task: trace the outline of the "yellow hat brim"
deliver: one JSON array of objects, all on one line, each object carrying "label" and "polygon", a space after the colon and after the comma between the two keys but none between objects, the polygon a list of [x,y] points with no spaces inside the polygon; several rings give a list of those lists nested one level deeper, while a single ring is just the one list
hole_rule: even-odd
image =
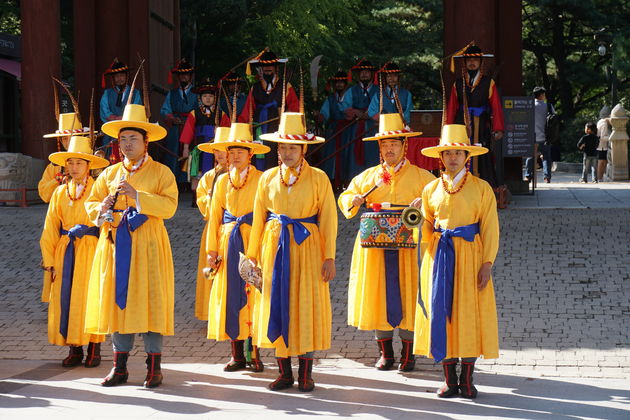
[{"label": "yellow hat brim", "polygon": [[66,166],[66,161],[71,158],[76,158],[86,160],[90,162],[90,169],[98,169],[107,167],[110,163],[109,161],[103,158],[93,155],[84,153],[76,152],[56,152],[49,155],[49,160],[56,165],[61,166]]},{"label": "yellow hat brim", "polygon": [[393,134],[381,135],[377,135],[370,137],[363,138],[362,141],[371,141],[403,137],[415,137],[419,136],[423,134],[422,132],[406,132],[404,133]]},{"label": "yellow hat brim", "polygon": [[197,145],[197,148],[203,152],[208,153],[214,153],[217,143],[210,142],[207,142]]},{"label": "yellow hat brim", "polygon": [[121,129],[130,127],[134,128],[138,128],[146,131],[149,142],[161,140],[167,135],[167,130],[163,127],[156,123],[152,123],[135,121],[116,120],[114,121],[110,121],[104,124],[101,128],[102,132],[113,138],[118,138]]},{"label": "yellow hat brim", "polygon": [[247,148],[251,149],[254,154],[264,154],[270,151],[270,147],[260,143],[245,141],[240,142],[238,141],[227,141],[214,144],[213,147],[215,150],[228,151],[228,147],[240,147]]},{"label": "yellow hat brim", "polygon": [[484,147],[470,145],[472,146],[436,146],[424,148],[421,151],[422,154],[428,157],[436,158],[440,158],[443,151],[450,150],[464,150],[469,152],[471,156],[477,156],[482,155],[488,152],[488,149]]},{"label": "yellow hat brim", "polygon": [[325,139],[323,137],[315,136],[309,140],[299,140],[287,139],[279,137],[277,133],[269,133],[260,135],[260,139],[277,143],[292,144],[301,144],[299,145],[308,144],[316,144],[325,142]]}]

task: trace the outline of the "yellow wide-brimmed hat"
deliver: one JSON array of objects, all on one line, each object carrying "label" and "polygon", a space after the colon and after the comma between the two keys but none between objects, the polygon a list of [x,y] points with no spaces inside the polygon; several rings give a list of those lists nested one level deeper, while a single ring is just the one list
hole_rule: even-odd
[{"label": "yellow wide-brimmed hat", "polygon": [[203,152],[209,153],[213,153],[217,149],[216,147],[217,145],[227,141],[229,137],[230,127],[216,127],[215,129],[213,141],[209,142],[201,143],[196,147]]},{"label": "yellow wide-brimmed hat", "polygon": [[285,112],[281,114],[279,127],[277,132],[265,134],[263,134],[259,137],[263,140],[280,143],[293,144],[313,144],[325,142],[325,139],[306,132],[305,114],[298,112]]},{"label": "yellow wide-brimmed hat", "polygon": [[468,136],[465,125],[457,124],[451,124],[442,126],[442,129],[439,146],[428,147],[421,150],[422,154],[429,157],[440,158],[443,151],[448,150],[464,150],[469,152],[471,156],[476,156],[484,154],[488,152],[488,149],[479,145],[472,145]]},{"label": "yellow wide-brimmed hat", "polygon": [[253,140],[252,127],[249,123],[232,123],[229,132],[229,136],[227,141],[219,143],[213,146],[217,150],[227,151],[229,147],[243,147],[251,149],[254,154],[264,154],[270,151],[270,147],[267,146]]},{"label": "yellow wide-brimmed hat", "polygon": [[93,152],[90,139],[84,136],[71,136],[68,146],[67,151],[63,152],[56,152],[49,155],[49,160],[56,165],[61,166],[66,166],[66,162],[68,159],[75,158],[86,160],[90,162],[90,169],[98,169],[106,167],[109,165],[109,161],[103,158],[94,155]]},{"label": "yellow wide-brimmed hat", "polygon": [[104,124],[101,129],[104,133],[114,138],[118,138],[121,129],[128,128],[139,128],[147,132],[148,141],[158,141],[165,137],[167,133],[166,129],[157,123],[150,123],[146,115],[146,110],[144,105],[132,104],[127,104],[124,109],[123,115],[121,120],[110,121]]},{"label": "yellow wide-brimmed hat", "polygon": [[413,132],[405,127],[401,116],[397,113],[392,113],[388,114],[380,114],[379,119],[379,132],[374,135],[374,136],[363,138],[363,141],[370,141],[388,139],[388,138],[411,137],[419,136],[423,132]]},{"label": "yellow wide-brimmed hat", "polygon": [[58,122],[59,128],[53,133],[44,135],[43,138],[52,138],[76,135],[89,134],[89,127],[83,127],[78,114],[74,112],[70,113],[63,113],[59,114]]}]

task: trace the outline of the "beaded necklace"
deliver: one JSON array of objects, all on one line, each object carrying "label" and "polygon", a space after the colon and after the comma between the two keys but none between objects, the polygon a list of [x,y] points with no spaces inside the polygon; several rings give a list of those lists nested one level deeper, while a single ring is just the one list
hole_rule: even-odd
[{"label": "beaded necklace", "polygon": [[[87,177],[86,177],[83,182],[80,183],[74,182],[75,188],[75,192],[74,196],[72,195],[71,195],[70,191],[69,186],[71,182],[67,182],[66,185],[66,193],[67,197],[71,200],[69,204],[71,206],[73,206],[73,202],[76,201],[80,200],[85,194],[87,190]],[[79,196],[77,198],[76,193],[76,192],[79,187],[79,186],[83,186],[82,190]]]},{"label": "beaded necklace", "polygon": [[124,160],[121,162],[123,167],[127,172],[129,177],[130,176],[136,172],[143,167],[148,160],[147,157],[148,156],[146,152],[145,153],[145,154],[141,160],[130,168],[127,167]]},{"label": "beaded necklace", "polygon": [[284,180],[283,167],[282,169],[283,164],[279,157],[278,164],[279,162],[280,179],[281,183],[286,186],[290,188],[291,187],[297,183],[299,179],[303,169],[304,164],[303,166],[304,161],[303,160],[303,155],[299,165],[296,178],[294,181],[287,184]]},{"label": "beaded necklace", "polygon": [[228,169],[227,174],[230,185],[236,190],[239,190],[243,188],[246,184],[250,173],[250,165],[248,165],[246,170],[246,174],[244,179],[239,186],[236,186],[231,177],[230,171]]},{"label": "beaded necklace", "polygon": [[441,180],[442,186],[445,192],[451,195],[458,193],[464,186],[468,178],[469,172],[468,168],[466,168],[466,171],[464,177],[460,183],[459,182],[459,186],[454,189],[449,189],[445,179],[444,178],[444,172],[442,172],[441,176]]}]

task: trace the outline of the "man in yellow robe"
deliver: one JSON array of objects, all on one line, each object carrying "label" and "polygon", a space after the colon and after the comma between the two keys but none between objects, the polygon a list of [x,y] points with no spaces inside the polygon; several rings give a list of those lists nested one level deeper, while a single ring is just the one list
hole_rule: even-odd
[{"label": "man in yellow robe", "polygon": [[268,387],[273,391],[292,387],[294,380],[291,365],[291,356],[299,356],[298,386],[300,391],[307,392],[315,389],[312,378],[313,352],[330,348],[332,317],[328,282],[335,276],[335,260],[337,225],[337,215],[330,181],[324,172],[309,165],[303,157],[308,144],[322,143],[323,139],[307,133],[303,113],[282,113],[278,132],[262,135],[262,139],[278,143],[279,165],[264,172],[259,181],[254,206],[253,222],[247,254],[254,261],[260,261],[263,281],[261,302],[256,308],[254,322],[254,341],[259,347],[274,347],[281,375]]},{"label": "man in yellow robe", "polygon": [[212,282],[207,279],[202,270],[207,267],[207,235],[209,227],[210,207],[215,188],[216,182],[219,176],[227,170],[227,152],[222,150],[218,150],[213,147],[217,144],[228,140],[229,132],[229,127],[216,127],[215,136],[213,141],[200,144],[198,147],[202,152],[214,154],[215,167],[203,174],[197,186],[196,193],[197,206],[204,219],[205,224],[200,243],[196,281],[195,315],[199,320],[208,321],[208,303]]},{"label": "man in yellow robe", "polygon": [[48,338],[50,343],[63,346],[69,345],[69,355],[62,361],[62,366],[71,367],[81,364],[84,356],[83,345],[88,345],[85,367],[96,367],[101,363],[100,344],[105,338],[101,335],[89,334],[85,332],[85,309],[87,297],[87,289],[91,266],[96,247],[99,230],[89,219],[85,209],[84,203],[92,188],[94,181],[88,170],[106,167],[110,162],[93,155],[89,137],[72,136],[66,152],[52,153],[49,158],[53,164],[66,168],[68,179],[67,183],[56,188],[51,197],[40,242],[42,257],[42,267],[46,270],[42,295],[42,300],[49,303],[48,310]]},{"label": "man in yellow robe", "polygon": [[105,123],[102,128],[105,133],[118,139],[125,160],[108,168],[99,176],[85,205],[90,219],[101,228],[89,285],[86,321],[86,332],[112,335],[114,354],[114,368],[102,383],[103,387],[126,383],[128,376],[126,365],[129,352],[133,349],[134,335],[140,333],[143,337],[147,358],[147,374],[143,386],[150,388],[159,386],[162,381],[161,365],[162,336],[174,334],[174,274],[171,248],[164,220],[173,216],[177,208],[178,196],[177,186],[172,172],[165,166],[152,160],[146,151],[148,142],[161,139],[167,134],[163,127],[147,122],[145,107],[141,105],[127,104],[122,119]]},{"label": "man in yellow robe", "polygon": [[[264,368],[259,356],[257,346],[251,346],[253,333],[253,313],[255,305],[261,296],[255,287],[245,283],[238,270],[240,255],[247,248],[253,217],[254,199],[262,172],[250,164],[252,156],[269,152],[269,147],[253,141],[252,126],[245,123],[232,123],[228,141],[213,145],[217,150],[228,151],[229,172],[218,177],[215,187],[216,194],[212,200],[209,218],[209,232],[207,236],[208,263],[213,269],[217,270],[210,293],[208,309],[208,338],[216,340],[231,339],[232,359],[224,366],[224,371],[230,372],[244,369],[249,365],[254,372],[262,372]],[[247,353],[252,352],[247,358],[243,347],[246,339],[248,344]],[[217,260],[220,255],[223,263],[219,264]]]},{"label": "man in yellow robe", "polygon": [[[499,247],[499,227],[495,196],[490,184],[468,172],[471,157],[487,153],[487,148],[471,145],[464,125],[444,125],[439,145],[421,150],[424,155],[441,159],[446,169],[438,179],[429,184],[424,190],[422,196],[422,212],[424,216],[422,236],[427,245],[422,261],[420,290],[416,312],[414,353],[429,356],[442,363],[445,378],[445,382],[437,393],[440,398],[453,397],[459,393],[466,398],[475,398],[477,394],[472,378],[476,358],[482,356],[487,359],[498,358],[498,326],[494,290],[491,271]],[[458,379],[456,370],[461,358],[461,372]]]},{"label": "man in yellow robe", "polygon": [[[393,339],[394,329],[398,328],[402,344],[401,356],[398,370],[403,371],[412,371],[415,365],[413,350],[413,328],[418,277],[418,251],[414,248],[397,248],[387,249],[362,247],[359,232],[355,242],[350,272],[348,299],[348,324],[363,330],[374,330],[380,353],[380,357],[375,367],[380,370],[390,370],[394,364]],[[362,204],[369,208],[383,206],[400,211],[407,206],[420,208],[422,189],[435,178],[431,173],[412,164],[406,159],[407,137],[421,135],[406,129],[399,114],[380,114],[379,132],[373,137],[367,137],[364,141],[378,140],[382,164],[366,170],[354,178],[346,190],[339,196],[338,204],[346,219],[356,216]],[[364,195],[378,185],[368,196]]]},{"label": "man in yellow robe", "polygon": [[[58,115],[58,129],[53,133],[47,134],[42,137],[47,138],[52,138],[57,140],[57,151],[67,150],[70,137],[74,135],[89,135],[89,128],[83,127],[78,113],[73,112],[71,113],[63,113]],[[58,186],[65,182],[65,178],[64,167],[51,163],[47,165],[38,185],[38,192],[41,199],[46,203],[50,201],[53,193]]]}]

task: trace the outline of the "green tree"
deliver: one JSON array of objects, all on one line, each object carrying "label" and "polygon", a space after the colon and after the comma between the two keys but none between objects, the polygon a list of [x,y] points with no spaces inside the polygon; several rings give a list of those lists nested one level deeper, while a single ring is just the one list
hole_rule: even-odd
[{"label": "green tree", "polygon": [[[523,0],[523,12],[524,84],[527,92],[537,85],[542,85],[547,89],[548,97],[554,104],[564,123],[563,136],[563,149],[576,157],[575,144],[586,120],[596,120],[600,108],[605,104],[610,105],[611,86],[609,72],[613,62],[618,81],[618,97],[624,102],[630,94],[630,69],[628,53],[630,49],[630,3],[608,0]],[[598,43],[594,37],[603,27],[606,37],[607,53],[602,56],[598,54]]]}]

